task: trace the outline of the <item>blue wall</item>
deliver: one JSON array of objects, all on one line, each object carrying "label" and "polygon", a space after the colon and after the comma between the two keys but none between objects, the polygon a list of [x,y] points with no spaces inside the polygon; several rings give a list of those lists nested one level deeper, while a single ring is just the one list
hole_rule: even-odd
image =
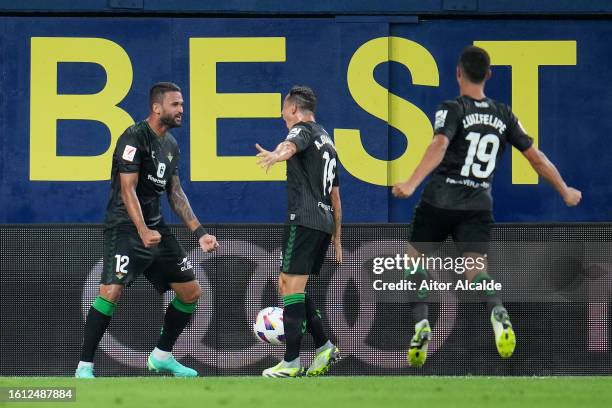
[{"label": "blue wall", "polygon": [[[392,160],[407,153],[412,164],[421,157],[411,152],[410,143],[427,142],[432,134],[409,129],[407,135],[366,110],[349,89],[348,73],[351,60],[363,45],[377,38],[395,37],[397,43],[414,42],[432,57],[438,72],[426,71],[427,76],[438,78],[436,85],[413,85],[413,72],[398,62],[381,62],[370,75],[381,85],[431,118],[439,101],[456,96],[457,90],[454,74],[457,55],[465,45],[478,41],[565,41],[574,44],[576,64],[545,64],[536,69],[540,76],[535,89],[525,89],[526,84],[515,84],[521,91],[535,94],[540,148],[556,163],[567,181],[584,191],[584,202],[576,209],[566,209],[558,195],[542,181],[538,184],[513,183],[509,151],[501,163],[494,182],[497,221],[610,221],[612,217],[611,198],[612,146],[605,140],[612,131],[609,110],[612,105],[612,71],[604,68],[612,64],[612,25],[607,21],[500,21],[444,20],[389,24],[382,21],[319,19],[245,19],[0,17],[0,121],[1,125],[0,164],[0,223],[101,222],[109,190],[108,173],[93,181],[80,181],[81,171],[76,167],[69,178],[43,177],[53,163],[36,161],[40,149],[47,149],[34,138],[43,122],[45,100],[38,100],[38,108],[33,108],[31,81],[45,81],[48,66],[33,69],[33,37],[101,38],[109,40],[126,52],[134,76],[118,105],[134,120],[142,120],[147,114],[147,91],[152,82],[172,79],[183,87],[187,114],[183,127],[174,132],[182,151],[180,173],[187,193],[200,219],[205,222],[283,222],[286,203],[283,181],[244,181],[252,178],[217,181],[195,181],[193,165],[207,167],[201,152],[192,150],[195,137],[217,140],[217,156],[253,156],[255,142],[273,148],[287,132],[279,116],[281,95],[297,82],[311,85],[321,98],[317,120],[337,137],[337,129],[359,129],[362,145],[369,155],[381,160]],[[190,39],[219,37],[280,38],[284,42],[281,61],[265,57],[258,62],[218,63],[214,85],[217,93],[274,93],[272,110],[277,117],[258,115],[218,119],[216,136],[192,124],[205,113],[192,111],[193,99],[202,97],[202,88],[193,89],[193,82],[202,80],[191,66]],[[377,185],[354,175],[340,148],[342,190],[346,222],[404,222],[410,220],[416,200],[399,201],[391,198],[388,187]],[[110,149],[111,131],[99,121],[57,117],[56,152],[41,152],[57,156],[96,156]],[[100,65],[82,62],[58,63],[57,83],[48,84],[59,94],[94,94],[120,79]],[[504,64],[493,67],[494,75],[488,86],[489,96],[513,103],[512,69]],[[423,65],[422,57],[409,55],[404,59],[418,67]],[[262,172],[253,164],[251,168],[238,167],[257,176]],[[37,56],[55,53],[54,48],[38,51]],[[400,109],[394,120],[407,114]],[[368,74],[356,81],[366,83]]]}]

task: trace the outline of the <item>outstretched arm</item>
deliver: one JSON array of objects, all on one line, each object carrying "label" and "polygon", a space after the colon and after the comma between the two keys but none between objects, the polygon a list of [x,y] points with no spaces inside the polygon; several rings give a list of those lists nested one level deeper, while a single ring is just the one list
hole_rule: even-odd
[{"label": "outstretched arm", "polygon": [[530,148],[522,152],[527,159],[534,170],[557,190],[563,199],[566,205],[571,207],[575,206],[580,202],[582,195],[580,191],[571,187],[568,187],[554,164],[547,158],[545,154],[532,145]]},{"label": "outstretched arm", "polygon": [[400,198],[406,198],[410,197],[422,182],[441,162],[444,157],[447,148],[449,144],[449,140],[447,136],[440,134],[436,134],[428,147],[423,157],[411,176],[407,181],[395,184],[392,190],[393,196]]},{"label": "outstretched arm", "polygon": [[197,234],[201,248],[206,252],[214,251],[219,246],[215,237],[205,232],[204,229],[193,212],[188,199],[183,191],[178,174],[174,175],[170,180],[170,185],[168,191],[168,199],[170,206],[172,209],[189,229],[191,231]]},{"label": "outstretched arm", "polygon": [[277,146],[275,150],[271,152],[264,149],[258,144],[255,145],[259,153],[255,156],[259,158],[257,164],[266,169],[266,172],[277,162],[289,160],[297,151],[297,148],[295,144],[289,141],[283,141]]}]

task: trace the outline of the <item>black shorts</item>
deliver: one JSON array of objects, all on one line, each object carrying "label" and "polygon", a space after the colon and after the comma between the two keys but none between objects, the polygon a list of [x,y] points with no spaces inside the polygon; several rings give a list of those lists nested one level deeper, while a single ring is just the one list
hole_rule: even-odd
[{"label": "black shorts", "polygon": [[281,272],[296,275],[318,275],[323,264],[331,239],[331,235],[325,232],[297,225],[285,225],[283,244],[281,256]]},{"label": "black shorts", "polygon": [[161,242],[155,247],[145,248],[135,228],[130,226],[121,226],[104,230],[104,264],[100,284],[118,284],[129,286],[142,274],[149,280],[160,294],[170,289],[170,283],[188,282],[196,279],[191,264],[187,259],[185,252],[176,239],[167,229],[159,230],[162,237]]},{"label": "black shorts", "polygon": [[482,254],[487,253],[491,230],[494,221],[492,211],[480,210],[452,210],[439,208],[422,201],[415,210],[414,217],[411,227],[410,241],[413,247],[425,255],[433,252],[451,235],[460,253],[471,252]]}]

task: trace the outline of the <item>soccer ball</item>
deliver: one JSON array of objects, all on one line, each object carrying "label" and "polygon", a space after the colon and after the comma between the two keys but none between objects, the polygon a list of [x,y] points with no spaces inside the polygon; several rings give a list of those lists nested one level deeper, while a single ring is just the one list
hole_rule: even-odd
[{"label": "soccer ball", "polygon": [[259,312],[255,322],[253,325],[253,331],[257,338],[262,342],[275,345],[281,344],[285,339],[284,335],[283,314],[283,309],[278,307],[267,307]]}]

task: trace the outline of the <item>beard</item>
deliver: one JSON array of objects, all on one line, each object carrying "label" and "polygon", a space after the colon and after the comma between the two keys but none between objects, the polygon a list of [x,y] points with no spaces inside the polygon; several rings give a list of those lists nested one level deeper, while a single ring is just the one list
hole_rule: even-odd
[{"label": "beard", "polygon": [[169,129],[175,128],[181,126],[181,122],[182,116],[174,115],[166,114],[168,115],[162,115],[160,118],[160,122]]}]

